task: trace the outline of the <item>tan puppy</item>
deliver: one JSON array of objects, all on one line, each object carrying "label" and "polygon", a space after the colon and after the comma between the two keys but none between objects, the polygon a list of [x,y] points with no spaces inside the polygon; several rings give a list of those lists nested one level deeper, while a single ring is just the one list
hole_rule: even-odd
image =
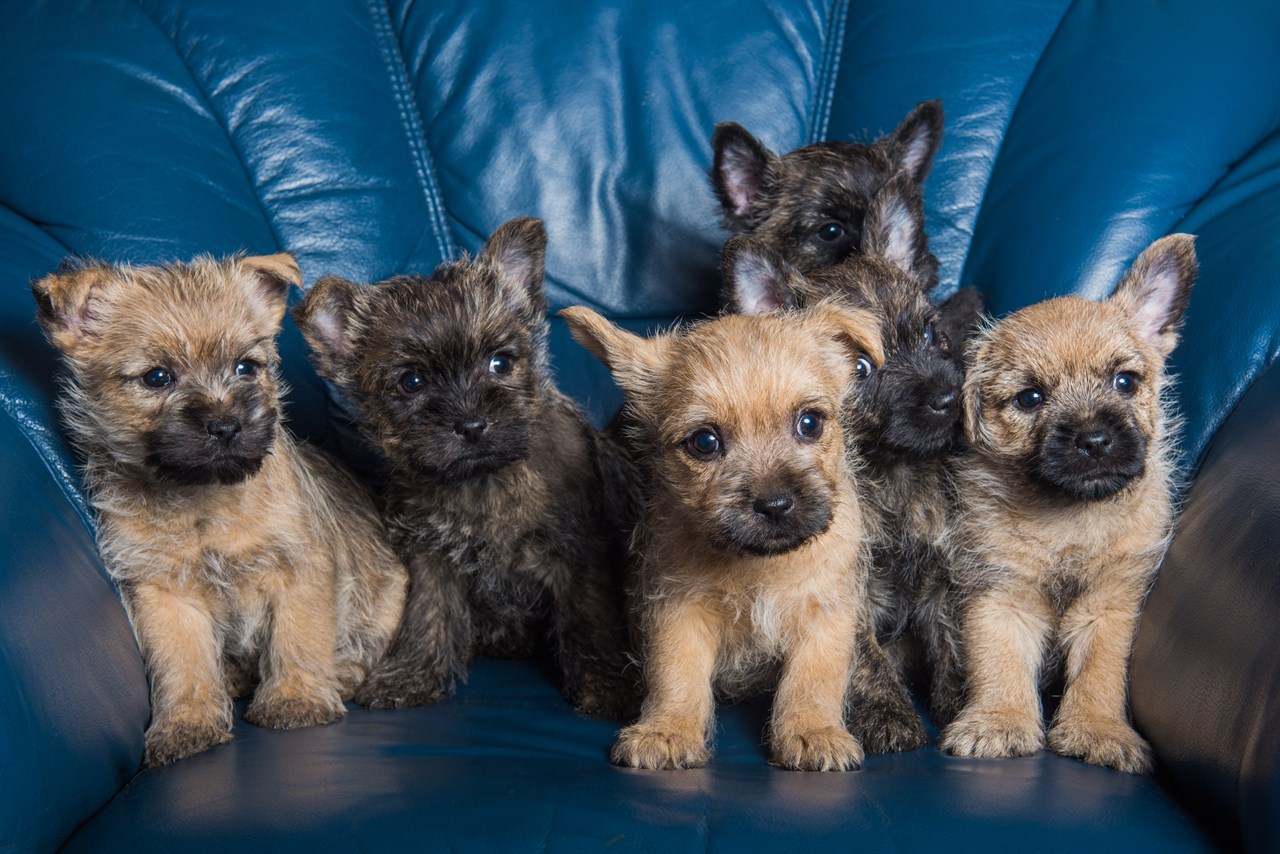
[{"label": "tan puppy", "polygon": [[1047,739],[1053,751],[1137,774],[1151,770],[1151,749],[1127,721],[1127,664],[1143,599],[1170,537],[1173,518],[1171,436],[1176,423],[1167,406],[1164,362],[1174,347],[1197,271],[1193,236],[1173,235],[1153,243],[1135,262],[1111,299],[1098,303],[1065,296],[1025,308],[985,331],[976,343],[965,385],[966,429],[971,449],[958,470],[961,534],[969,552],[954,573],[963,597],[957,605],[968,694],[961,714],[944,732],[941,745],[958,756],[1001,757],[1033,753],[1045,744],[1039,686],[1047,655],[1063,660],[1066,689]]},{"label": "tan puppy", "polygon": [[146,765],[164,765],[231,738],[232,700],[256,676],[261,680],[245,718],[261,727],[292,728],[332,722],[388,643],[402,612],[407,574],[390,549],[370,496],[353,478],[315,450],[297,445],[281,425],[276,340],[290,287],[301,282],[294,258],[281,254],[148,267],[71,264],[32,285],[44,334],[63,353],[68,373],[62,408],[72,439],[86,460],[85,481],[99,518],[98,541],[104,560],[121,589],[152,681],[153,718],[146,735]]},{"label": "tan puppy", "polygon": [[876,322],[864,312],[822,306],[801,314],[724,317],[646,340],[621,330],[586,308],[561,311],[576,338],[608,365],[627,396],[637,447],[648,468],[646,510],[634,544],[638,561],[633,597],[642,639],[647,694],[640,721],[622,731],[611,755],[616,764],[639,768],[688,768],[706,763],[716,689],[733,696],[777,684],[770,730],[772,762],[792,769],[843,770],[859,766],[864,747],[846,728],[846,697],[863,639],[887,667],[873,639],[868,609],[863,515],[854,479],[842,448],[839,410],[860,355],[883,361]]}]

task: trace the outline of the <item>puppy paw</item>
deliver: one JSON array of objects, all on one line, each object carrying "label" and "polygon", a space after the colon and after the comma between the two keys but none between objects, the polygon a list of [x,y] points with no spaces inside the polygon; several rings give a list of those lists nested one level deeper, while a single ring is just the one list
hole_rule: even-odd
[{"label": "puppy paw", "polygon": [[1004,758],[1031,755],[1044,747],[1044,734],[1039,722],[1026,716],[999,712],[964,712],[943,733],[939,743],[941,747],[956,756],[986,758]]},{"label": "puppy paw", "polygon": [[881,754],[913,750],[928,742],[923,722],[912,707],[901,708],[896,705],[880,704],[868,704],[856,711],[852,717],[850,729],[853,734],[862,744],[865,751],[871,754]]},{"label": "puppy paw", "polygon": [[860,741],[842,727],[831,726],[804,732],[774,734],[771,747],[771,763],[792,770],[815,771],[844,771],[858,768],[863,761],[864,751]]},{"label": "puppy paw", "polygon": [[1111,768],[1131,774],[1150,774],[1155,766],[1150,745],[1125,722],[1063,720],[1055,724],[1049,731],[1047,743],[1052,752],[1079,759],[1087,763]]},{"label": "puppy paw", "polygon": [[613,764],[624,767],[655,770],[677,770],[704,766],[710,757],[703,734],[669,730],[641,723],[624,728],[621,732],[611,751],[610,760]]},{"label": "puppy paw", "polygon": [[154,724],[146,731],[143,766],[149,768],[168,764],[188,757],[230,740],[232,736],[230,729],[220,720],[171,720]]},{"label": "puppy paw", "polygon": [[393,669],[374,672],[356,690],[353,698],[356,703],[369,709],[389,709],[431,705],[451,693],[453,682],[438,675],[409,669]]},{"label": "puppy paw", "polygon": [[565,696],[578,712],[617,721],[633,720],[638,714],[642,699],[639,687],[634,679],[610,676],[585,678],[565,687]]},{"label": "puppy paw", "polygon": [[335,689],[320,691],[310,695],[294,695],[281,692],[259,689],[244,716],[245,720],[259,727],[277,729],[295,729],[331,723],[343,717],[346,712]]}]

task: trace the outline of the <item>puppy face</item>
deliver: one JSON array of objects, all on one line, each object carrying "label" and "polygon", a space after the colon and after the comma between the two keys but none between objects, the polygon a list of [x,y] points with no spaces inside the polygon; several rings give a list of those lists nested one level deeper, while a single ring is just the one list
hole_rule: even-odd
[{"label": "puppy face", "polygon": [[338,384],[362,410],[365,431],[397,468],[444,482],[457,482],[489,474],[525,457],[538,411],[546,361],[545,301],[541,290],[546,240],[541,221],[525,219],[511,221],[495,231],[477,258],[444,264],[429,277],[401,276],[365,288],[332,276],[319,279],[294,314],[312,349],[320,372]]},{"label": "puppy face", "polygon": [[32,285],[40,321],[48,339],[63,352],[71,372],[67,412],[69,425],[81,443],[108,452],[118,464],[157,482],[191,485],[238,483],[256,473],[273,444],[280,415],[276,341],[290,286],[300,283],[300,273],[292,256],[282,254],[264,257],[198,258],[189,263],[152,267],[112,266],[93,262],[70,264]]},{"label": "puppy face", "polygon": [[721,551],[762,556],[789,552],[825,532],[831,524],[845,475],[839,409],[857,358],[878,359],[880,350],[873,323],[864,313],[823,306],[810,312],[758,317],[730,316],[699,324],[685,331],[646,340],[626,333],[585,308],[562,311],[575,337],[610,366],[643,430],[656,476],[678,507],[677,517],[689,520],[710,547]]},{"label": "puppy face", "polygon": [[909,177],[900,174],[882,188],[871,202],[865,222],[864,253],[835,266],[804,274],[755,237],[735,237],[726,244],[723,261],[724,277],[733,308],[750,315],[798,307],[832,298],[865,308],[878,319],[885,356],[882,366],[860,365],[856,400],[849,413],[856,437],[865,454],[874,461],[923,460],[947,454],[961,430],[961,392],[963,377],[959,355],[941,328],[938,310],[927,298],[928,284],[920,278],[915,262],[922,211],[919,190]]},{"label": "puppy face", "polygon": [[1098,303],[1065,296],[1024,308],[989,329],[975,344],[974,359],[966,385],[967,434],[975,451],[1007,472],[1051,494],[1078,500],[1099,500],[1116,494],[1143,475],[1153,448],[1163,441],[1164,425],[1160,396],[1165,382],[1164,362],[1174,346],[1197,270],[1193,236],[1176,234],[1152,244],[1134,264],[1111,299]]},{"label": "puppy face", "polygon": [[[725,227],[731,231],[752,234],[765,240],[800,270],[807,271],[834,264],[864,250],[865,216],[876,193],[900,171],[919,186],[927,175],[941,140],[943,117],[940,101],[922,102],[906,116],[895,131],[869,145],[823,141],[778,157],[736,122],[719,124],[713,136],[714,159],[711,182],[721,203]],[[931,287],[936,281],[937,265],[923,243],[916,248],[918,265]]]}]

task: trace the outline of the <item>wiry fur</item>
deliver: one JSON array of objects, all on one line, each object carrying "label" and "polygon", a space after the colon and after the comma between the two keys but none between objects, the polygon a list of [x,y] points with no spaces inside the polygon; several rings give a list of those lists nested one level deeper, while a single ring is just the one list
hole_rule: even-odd
[{"label": "wiry fur", "polygon": [[[281,424],[276,336],[290,286],[301,279],[295,261],[284,254],[257,258],[207,259],[158,267],[119,267],[93,262],[72,263],[32,285],[41,324],[49,340],[62,351],[68,371],[61,405],[71,438],[85,459],[85,483],[99,518],[98,541],[106,566],[119,583],[152,679],[153,720],[146,734],[146,765],[157,765],[185,757],[231,738],[231,702],[261,678],[245,719],[262,726],[287,728],[331,722],[345,713],[342,705],[384,650],[401,615],[407,575],[389,547],[371,497],[350,475],[312,448],[297,445]],[[166,388],[149,388],[141,378],[161,366],[175,378]],[[225,418],[241,425],[224,443],[206,427]]]},{"label": "wiry fur", "polygon": [[1066,296],[1028,307],[985,329],[976,344],[965,390],[967,431],[972,448],[957,472],[964,552],[955,568],[956,596],[950,604],[960,623],[965,701],[962,713],[944,732],[942,746],[959,755],[998,757],[1031,753],[1046,744],[1039,691],[1041,677],[1062,663],[1066,688],[1046,740],[1053,751],[1137,774],[1152,769],[1151,749],[1127,722],[1127,660],[1145,593],[1168,543],[1173,520],[1171,443],[1177,422],[1170,411],[1164,363],[1174,346],[1196,272],[1193,237],[1175,234],[1154,243],[1139,257],[1111,299],[1098,303]]},{"label": "wiry fur", "polygon": [[[839,412],[856,353],[881,354],[877,331],[864,312],[823,306],[789,316],[725,317],[647,340],[625,333],[589,310],[575,307],[562,312],[574,336],[607,364],[626,395],[632,446],[648,466],[645,510],[633,544],[638,564],[633,600],[642,642],[647,694],[640,721],[622,731],[611,755],[616,764],[644,768],[686,768],[707,761],[715,691],[732,696],[776,686],[770,735],[772,761],[786,768],[841,771],[860,764],[864,745],[846,729],[851,683],[881,715],[872,721],[853,720],[854,732],[866,732],[876,747],[922,744],[924,732],[907,696],[875,642],[866,601],[865,523],[853,467],[843,451]],[[714,432],[721,452],[708,456],[689,443]],[[821,431],[805,437],[798,432],[802,416],[822,422]]]},{"label": "wiry fur", "polygon": [[[623,585],[633,480],[626,459],[588,424],[578,407],[555,388],[548,371],[546,306],[542,288],[546,234],[538,220],[516,219],[497,229],[478,256],[444,264],[429,277],[401,276],[365,288],[330,276],[318,281],[294,313],[322,374],[334,381],[361,410],[361,427],[392,467],[387,516],[396,548],[411,569],[407,615],[387,657],[357,695],[358,702],[376,707],[426,704],[448,693],[476,654],[526,657],[548,648],[558,665],[566,698],[582,711],[619,717],[638,704],[638,674],[628,666]],[[422,382],[407,391],[404,378],[412,372]]]}]

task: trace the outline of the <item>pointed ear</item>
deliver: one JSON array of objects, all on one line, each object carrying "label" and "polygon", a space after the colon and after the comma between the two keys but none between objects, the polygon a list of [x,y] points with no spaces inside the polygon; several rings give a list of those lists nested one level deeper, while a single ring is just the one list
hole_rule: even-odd
[{"label": "pointed ear", "polygon": [[1144,250],[1125,275],[1111,300],[1125,309],[1133,319],[1141,336],[1154,345],[1167,358],[1178,342],[1178,334],[1198,272],[1198,263],[1195,251],[1195,236],[1186,234],[1173,234],[1156,241]]},{"label": "pointed ear", "polygon": [[111,267],[103,263],[70,259],[63,260],[56,272],[29,283],[37,308],[37,319],[47,339],[62,352],[70,353],[83,338],[90,311],[92,292],[111,272]]},{"label": "pointed ear", "polygon": [[671,341],[671,335],[661,335],[650,338],[643,338],[620,328],[592,310],[584,307],[570,307],[560,311],[557,315],[566,321],[574,338],[608,367],[617,383],[634,406],[653,388],[665,364]]},{"label": "pointed ear", "polygon": [[924,228],[924,212],[920,189],[907,173],[899,172],[876,193],[867,212],[863,228],[863,245],[865,254],[882,258],[903,272],[913,275],[918,274],[916,258],[927,252],[927,238]]},{"label": "pointed ear", "polygon": [[862,356],[870,358],[877,369],[883,365],[885,356],[879,318],[870,311],[833,302],[822,302],[806,312],[806,317],[825,330],[825,336],[835,340],[841,351],[842,366],[852,375],[857,359]]},{"label": "pointed ear", "polygon": [[542,221],[534,218],[517,218],[508,221],[493,232],[479,254],[478,260],[493,269],[504,298],[513,309],[522,314],[545,314],[546,306],[542,288],[547,242],[546,230]]},{"label": "pointed ear", "polygon": [[773,165],[778,159],[764,145],[739,124],[732,122],[717,124],[712,139],[714,156],[711,174],[712,184],[721,205],[724,225],[729,231],[740,232],[752,228],[752,211],[755,201],[771,181]]},{"label": "pointed ear", "polygon": [[360,286],[342,278],[334,276],[324,276],[314,283],[303,299],[293,310],[293,317],[311,350],[318,372],[340,384],[345,384],[345,371],[351,355],[351,327]]},{"label": "pointed ear", "polygon": [[936,99],[919,103],[901,122],[895,130],[886,138],[890,155],[900,170],[905,171],[916,184],[921,184],[928,175],[942,139],[944,119],[941,101]]},{"label": "pointed ear", "polygon": [[251,256],[240,259],[241,268],[249,272],[255,277],[253,297],[261,302],[265,310],[271,315],[278,326],[287,308],[289,293],[292,287],[301,287],[302,277],[297,261],[290,253],[285,252],[264,256]]},{"label": "pointed ear", "polygon": [[780,255],[759,239],[740,234],[727,241],[722,251],[723,300],[733,313],[755,315],[781,309],[794,308],[798,304],[797,293],[804,284],[804,276]]}]

